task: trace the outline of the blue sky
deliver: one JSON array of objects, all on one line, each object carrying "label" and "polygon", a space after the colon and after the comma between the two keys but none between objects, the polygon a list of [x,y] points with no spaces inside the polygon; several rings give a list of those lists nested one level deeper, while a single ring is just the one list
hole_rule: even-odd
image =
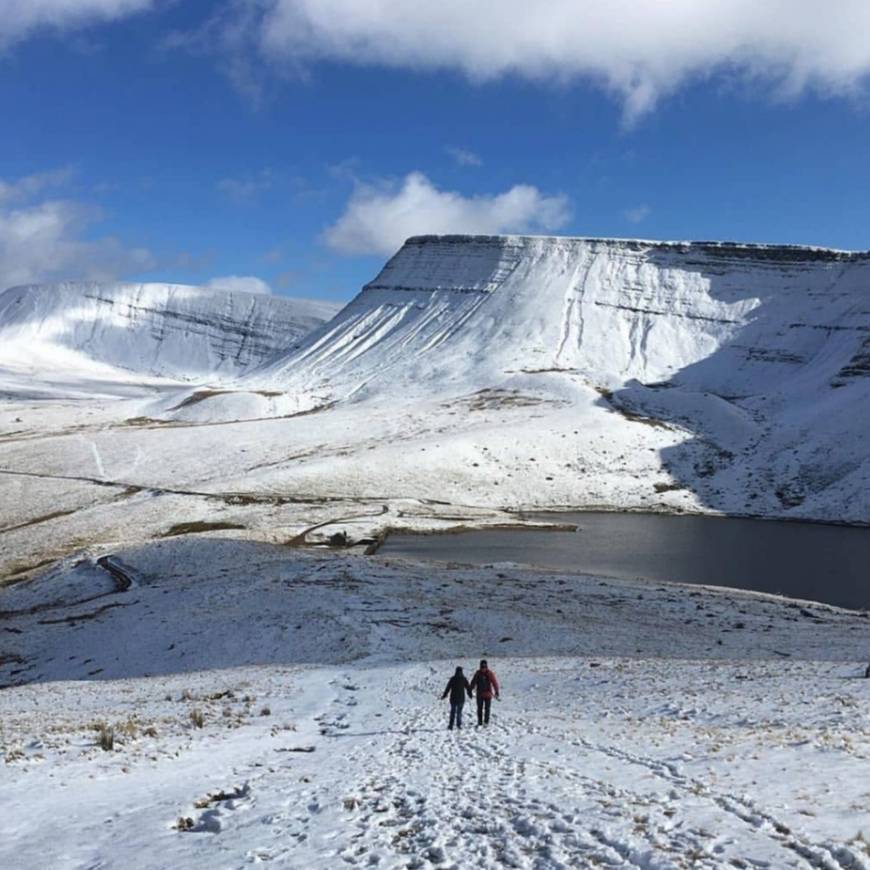
[{"label": "blue sky", "polygon": [[[793,37],[791,46],[763,42],[767,20],[719,45],[720,22],[694,21],[688,38],[663,54],[643,43],[644,30],[625,36],[602,23],[599,41],[616,40],[607,52],[596,53],[597,43],[564,46],[545,32],[537,43],[514,29],[457,48],[449,28],[474,30],[477,16],[447,2],[446,20],[397,25],[379,22],[378,9],[394,1],[322,0],[333,14],[346,12],[336,33],[313,0],[236,0],[232,3],[141,0],[81,0],[81,15],[70,19],[57,0],[32,0],[47,7],[43,18],[0,26],[0,273],[0,283],[86,277],[206,282],[228,276],[256,277],[280,294],[342,300],[352,296],[408,233],[428,231],[518,231],[673,239],[729,239],[870,248],[870,120],[864,88],[869,65],[860,45],[845,44],[863,12],[817,42],[818,22]],[[669,26],[650,3],[645,27]],[[559,0],[553,6],[570,23],[578,14]],[[760,46],[746,63],[747,44]]]}]

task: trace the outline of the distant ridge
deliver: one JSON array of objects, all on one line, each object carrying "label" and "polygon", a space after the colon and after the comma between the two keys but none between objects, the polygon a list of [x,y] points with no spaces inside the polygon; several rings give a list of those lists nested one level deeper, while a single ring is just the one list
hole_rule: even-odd
[{"label": "distant ridge", "polygon": [[333,315],[339,306],[319,302],[175,284],[151,283],[65,283],[13,287],[0,294],[0,368],[32,375],[50,383],[54,372],[60,382],[80,378],[96,381],[160,378],[186,381],[237,377],[280,351],[284,351]]}]

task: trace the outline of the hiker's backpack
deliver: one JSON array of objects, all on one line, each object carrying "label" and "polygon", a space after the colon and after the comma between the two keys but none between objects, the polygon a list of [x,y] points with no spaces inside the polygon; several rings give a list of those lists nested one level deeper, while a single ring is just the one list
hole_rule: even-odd
[{"label": "hiker's backpack", "polygon": [[484,671],[479,671],[477,679],[477,690],[479,694],[486,694],[490,692],[491,686],[491,682],[488,674]]}]

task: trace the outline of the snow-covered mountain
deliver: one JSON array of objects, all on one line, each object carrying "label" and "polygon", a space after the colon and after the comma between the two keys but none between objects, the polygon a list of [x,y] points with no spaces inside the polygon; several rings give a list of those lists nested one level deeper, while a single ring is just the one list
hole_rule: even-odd
[{"label": "snow-covered mountain", "polygon": [[52,384],[61,391],[78,381],[86,394],[88,384],[129,383],[157,378],[187,381],[234,378],[293,344],[333,315],[339,307],[326,303],[171,284],[99,283],[66,283],[13,287],[0,294],[0,368],[8,378],[15,375]]},{"label": "snow-covered mountain", "polygon": [[421,391],[461,383],[487,382],[521,371],[563,370],[581,373],[594,383],[615,389],[634,379],[647,384],[669,381],[682,387],[728,395],[762,392],[782,387],[784,379],[809,368],[824,373],[823,380],[841,386],[860,380],[870,356],[870,255],[809,248],[707,243],[675,243],[557,238],[447,236],[411,238],[338,317],[268,369],[274,383],[292,387],[318,377],[317,387],[354,388],[375,378],[386,385],[398,376]]},{"label": "snow-covered mountain", "polygon": [[[82,401],[73,406],[31,402],[35,389],[0,403],[0,522],[5,528],[0,568],[14,575],[91,543],[148,540],[184,530],[218,529],[273,542],[326,539],[340,531],[356,541],[396,528],[428,530],[508,522],[521,510],[580,508],[685,511],[870,524],[870,301],[870,257],[866,254],[793,247],[521,237],[423,237],[410,240],[348,307],[293,345],[273,307],[293,326],[293,303],[258,297],[244,305],[265,307],[244,317],[237,298],[190,290],[183,308],[171,290],[163,291],[165,315],[112,322],[113,305],[91,301],[104,315],[66,305],[60,331],[50,316],[25,318],[14,344],[22,355],[41,342],[93,364],[99,346],[113,375],[140,386],[156,361],[177,380],[160,382],[169,389],[131,392],[128,401]],[[118,385],[75,375],[78,394],[119,395]],[[70,388],[56,364],[43,389]],[[4,313],[0,345],[7,347],[11,318]],[[238,324],[262,324],[254,342]],[[197,299],[208,316],[191,325]],[[73,334],[75,351],[61,342]]]},{"label": "snow-covered mountain", "polygon": [[[143,869],[264,866],[330,870],[341,867],[561,870],[565,868],[768,868],[868,870],[867,833],[868,680],[859,679],[870,640],[870,622],[860,614],[740,592],[496,566],[478,569],[326,554],[242,541],[176,537],[121,551],[99,561],[82,558],[1,592],[0,710],[4,808],[0,816],[0,867],[135,867]],[[483,651],[501,684],[488,727],[475,729],[475,701],[466,702],[463,730],[447,731],[448,701],[439,699],[457,663],[471,676]]]},{"label": "snow-covered mountain", "polygon": [[[792,511],[825,517],[832,499],[851,518],[869,519],[866,485],[870,479],[870,453],[863,435],[870,416],[870,255],[825,249],[724,243],[673,243],[563,238],[446,236],[412,238],[342,312],[283,355],[245,377],[252,393],[218,396],[179,413],[188,422],[279,415],[342,405],[390,405],[395,413],[415,414],[425,403],[458,401],[450,429],[461,431],[483,410],[511,410],[512,439],[548,444],[557,460],[546,480],[560,493],[555,500],[523,485],[520,504],[615,504],[638,507],[684,501],[691,490],[707,508],[776,514]],[[654,452],[658,471],[667,473],[652,504],[648,499],[650,469],[643,462],[626,489],[595,485],[594,467],[608,468],[616,444],[625,468],[637,463],[637,453]],[[451,449],[450,470],[467,474],[470,457]],[[566,458],[559,443],[568,434],[580,449]],[[582,439],[594,430],[601,443]]]}]

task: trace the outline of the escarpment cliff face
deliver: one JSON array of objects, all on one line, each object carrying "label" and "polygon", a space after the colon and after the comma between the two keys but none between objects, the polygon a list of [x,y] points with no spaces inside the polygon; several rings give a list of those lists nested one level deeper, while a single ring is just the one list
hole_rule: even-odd
[{"label": "escarpment cliff face", "polygon": [[426,388],[496,377],[515,371],[568,370],[584,374],[592,383],[615,388],[630,380],[651,383],[672,379],[685,386],[733,395],[773,387],[809,365],[829,379],[843,382],[862,373],[870,330],[870,304],[867,300],[870,256],[819,249],[711,243],[660,243],[636,241],[511,237],[421,237],[410,239],[343,312],[269,369],[276,383],[320,376],[337,390],[387,373]]},{"label": "escarpment cliff face", "polygon": [[0,294],[0,366],[58,381],[77,375],[96,381],[113,379],[166,378],[186,381],[237,376],[291,346],[337,310],[329,304],[171,284],[97,283],[16,286]]}]

